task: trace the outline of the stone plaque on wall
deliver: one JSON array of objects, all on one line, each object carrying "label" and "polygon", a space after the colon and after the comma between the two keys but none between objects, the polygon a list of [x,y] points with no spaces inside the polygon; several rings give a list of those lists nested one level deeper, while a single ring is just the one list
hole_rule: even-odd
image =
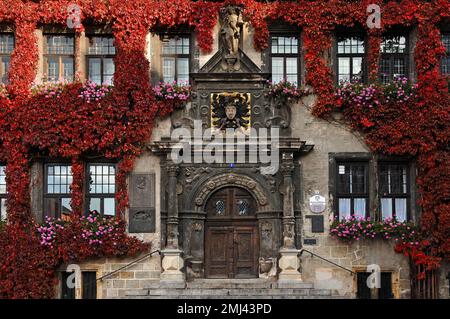
[{"label": "stone plaque on wall", "polygon": [[155,174],[132,174],[130,178],[130,207],[144,207],[155,208]]},{"label": "stone plaque on wall", "polygon": [[129,233],[151,233],[155,232],[155,208],[130,208],[129,217]]},{"label": "stone plaque on wall", "polygon": [[129,233],[150,233],[155,232],[155,174],[132,174],[130,177],[130,194],[129,227]]}]

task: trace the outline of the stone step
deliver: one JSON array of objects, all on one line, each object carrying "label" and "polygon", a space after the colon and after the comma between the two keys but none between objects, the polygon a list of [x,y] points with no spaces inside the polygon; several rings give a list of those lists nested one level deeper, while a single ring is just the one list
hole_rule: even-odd
[{"label": "stone step", "polygon": [[221,296],[246,296],[283,295],[297,295],[301,296],[312,295],[316,295],[320,296],[325,295],[331,295],[331,291],[327,290],[322,291],[318,291],[310,289],[202,289],[193,288],[189,289],[149,289],[148,292],[149,295],[171,295],[175,296],[180,295],[194,295]]},{"label": "stone step", "polygon": [[185,283],[183,282],[177,282],[153,280],[147,282],[144,287],[146,289],[158,289],[162,288],[175,289],[183,289],[187,288],[200,289],[266,289],[279,288],[302,289],[313,289],[313,283],[295,282],[291,281],[285,282],[279,282],[262,279],[197,279],[193,281]]},{"label": "stone step", "polygon": [[335,290],[334,294],[330,289],[315,289],[312,283],[289,281],[273,281],[262,278],[256,279],[197,279],[191,282],[176,282],[153,280],[147,282],[144,289],[129,290],[126,295],[130,298],[143,299],[147,298],[150,299],[330,299],[340,298]]},{"label": "stone step", "polygon": [[235,288],[253,288],[257,289],[262,288],[271,288],[274,283],[273,281],[269,281],[264,279],[243,279],[237,280],[239,279],[198,279],[191,282],[187,282],[187,288],[203,288],[212,289]]}]

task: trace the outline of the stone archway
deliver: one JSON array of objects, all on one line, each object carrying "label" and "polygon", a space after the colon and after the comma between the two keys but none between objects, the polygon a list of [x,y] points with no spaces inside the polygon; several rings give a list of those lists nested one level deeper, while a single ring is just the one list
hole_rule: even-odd
[{"label": "stone archway", "polygon": [[206,202],[209,197],[217,190],[224,187],[237,187],[242,188],[246,190],[253,195],[257,202],[259,211],[263,211],[267,209],[268,203],[268,199],[264,190],[258,182],[251,178],[245,175],[240,175],[233,173],[225,173],[214,176],[210,179],[204,184],[200,187],[194,201],[196,206],[197,210],[203,210]]},{"label": "stone archway", "polygon": [[[278,222],[277,217],[273,216],[273,203],[270,199],[270,195],[258,180],[247,175],[236,172],[222,172],[215,175],[205,175],[197,181],[192,190],[187,194],[187,210],[189,217],[185,217],[183,223],[183,248],[185,252],[188,278],[213,278],[253,278],[259,276],[259,261],[261,256],[272,255],[272,246],[277,242],[276,238],[280,235],[278,231]],[[234,265],[228,266],[234,269],[234,273],[226,276],[209,276],[207,259],[208,255],[208,237],[212,232],[217,231],[227,238],[232,235],[244,238],[253,242],[252,249],[249,253],[254,257],[248,260],[248,264],[230,253],[239,266]],[[246,194],[247,198],[252,202],[252,217],[243,222],[230,219],[221,224],[208,216],[208,204],[215,194],[226,189],[234,189]],[[261,230],[269,223],[270,232],[261,236]],[[240,248],[230,246],[231,250]],[[223,234],[228,231],[228,235]]]}]

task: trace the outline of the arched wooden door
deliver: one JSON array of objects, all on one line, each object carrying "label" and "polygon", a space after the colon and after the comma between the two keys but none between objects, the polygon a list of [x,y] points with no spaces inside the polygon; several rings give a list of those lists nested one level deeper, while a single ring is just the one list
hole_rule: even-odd
[{"label": "arched wooden door", "polygon": [[207,278],[253,278],[258,277],[258,262],[259,248],[258,229],[256,215],[256,204],[252,196],[245,190],[239,188],[229,187],[220,190],[213,194],[208,201],[206,207],[207,217],[206,221],[205,242],[205,274]]}]

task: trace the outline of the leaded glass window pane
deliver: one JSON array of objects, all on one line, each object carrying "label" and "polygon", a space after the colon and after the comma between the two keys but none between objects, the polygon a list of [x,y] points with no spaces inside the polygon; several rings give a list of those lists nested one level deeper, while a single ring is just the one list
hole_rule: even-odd
[{"label": "leaded glass window pane", "polygon": [[47,38],[47,54],[56,54],[73,55],[74,53],[74,39],[72,36],[54,35],[47,35],[46,40]]},{"label": "leaded glass window pane", "polygon": [[441,36],[443,45],[446,51],[446,55],[442,58],[441,63],[441,73],[445,75],[450,75],[450,33],[443,33]]},{"label": "leaded glass window pane", "polygon": [[225,203],[223,200],[219,200],[215,202],[216,214],[219,215],[225,215],[226,208]]},{"label": "leaded glass window pane", "polygon": [[0,54],[11,54],[13,50],[15,45],[15,41],[14,36],[13,34],[0,34]]}]

